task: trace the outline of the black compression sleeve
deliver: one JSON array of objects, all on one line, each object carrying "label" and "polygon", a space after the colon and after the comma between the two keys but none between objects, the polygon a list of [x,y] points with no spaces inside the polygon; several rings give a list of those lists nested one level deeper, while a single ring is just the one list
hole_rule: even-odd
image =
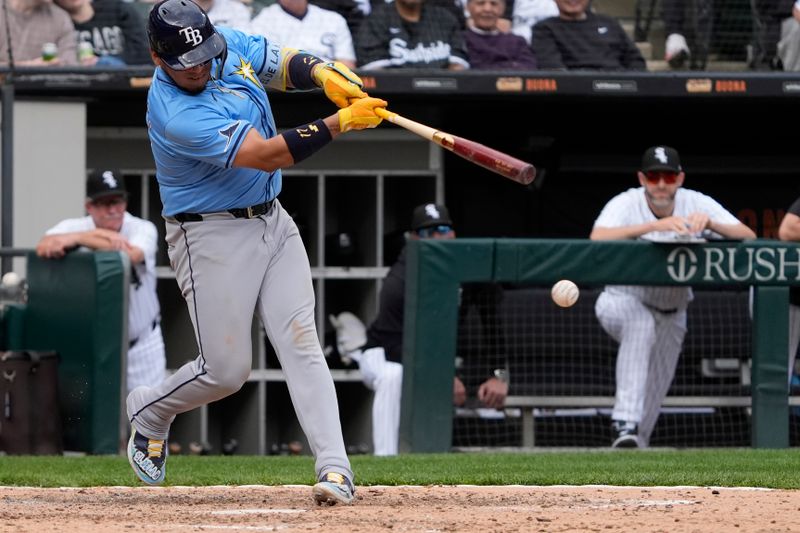
[{"label": "black compression sleeve", "polygon": [[319,57],[303,52],[298,52],[289,60],[288,67],[289,78],[293,87],[299,90],[310,90],[318,88],[312,76],[312,71],[314,66],[323,62]]}]

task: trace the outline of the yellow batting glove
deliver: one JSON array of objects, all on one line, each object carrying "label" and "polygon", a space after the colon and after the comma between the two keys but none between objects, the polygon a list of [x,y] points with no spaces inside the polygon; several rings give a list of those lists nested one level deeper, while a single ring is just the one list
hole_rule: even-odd
[{"label": "yellow batting glove", "polygon": [[327,97],[339,107],[344,108],[348,107],[350,99],[359,99],[369,96],[362,90],[363,84],[362,80],[345,65],[339,62],[321,64],[313,70],[313,77],[315,81],[324,91]]},{"label": "yellow batting glove", "polygon": [[338,111],[339,125],[342,132],[372,128],[380,124],[383,119],[374,113],[376,108],[384,108],[389,104],[381,99],[369,97],[365,97],[354,101],[352,104]]}]

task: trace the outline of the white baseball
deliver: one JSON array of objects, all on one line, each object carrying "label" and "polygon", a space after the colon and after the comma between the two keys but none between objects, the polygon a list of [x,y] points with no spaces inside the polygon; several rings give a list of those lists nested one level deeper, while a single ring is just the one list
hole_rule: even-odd
[{"label": "white baseball", "polygon": [[551,288],[551,296],[554,302],[561,307],[569,307],[575,304],[579,297],[580,292],[576,284],[569,280],[560,280]]},{"label": "white baseball", "polygon": [[20,276],[16,273],[12,271],[13,272],[8,272],[2,276],[2,285],[9,287],[15,287],[20,284],[21,280]]}]

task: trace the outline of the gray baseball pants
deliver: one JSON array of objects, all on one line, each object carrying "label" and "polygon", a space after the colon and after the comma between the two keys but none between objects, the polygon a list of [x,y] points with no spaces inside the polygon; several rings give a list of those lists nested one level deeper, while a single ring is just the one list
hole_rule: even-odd
[{"label": "gray baseball pants", "polygon": [[228,213],[207,214],[202,221],[180,223],[170,218],[166,218],[166,238],[170,260],[180,289],[187,303],[200,353],[195,360],[187,363],[158,386],[137,388],[127,398],[128,417],[136,430],[149,438],[166,439],[172,422],[176,415],[225,397],[239,390],[250,374],[252,363],[251,325],[254,312],[258,314],[280,361],[299,422],[309,442],[318,478],[332,470],[354,478],[344,447],[334,384],[319,343],[314,320],[315,300],[308,258],[295,223],[277,200],[267,214],[253,219],[235,218]]}]

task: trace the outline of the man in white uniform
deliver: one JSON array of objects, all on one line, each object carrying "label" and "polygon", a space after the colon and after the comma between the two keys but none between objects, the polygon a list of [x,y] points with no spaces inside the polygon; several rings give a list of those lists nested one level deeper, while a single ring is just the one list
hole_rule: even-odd
[{"label": "man in white uniform", "polygon": [[194,0],[198,5],[206,11],[209,19],[216,26],[221,26],[228,27],[245,32],[251,32],[250,24],[252,15],[250,8],[239,0]]},{"label": "man in white uniform", "polygon": [[[607,286],[596,301],[596,314],[604,330],[619,343],[616,370],[616,394],[612,420],[615,433],[614,447],[647,447],[661,407],[672,381],[686,331],[686,309],[693,296],[689,286]],[[596,240],[644,239],[649,240],[687,240],[699,238],[753,239],[756,234],[712,198],[696,191],[681,188],[685,178],[677,150],[666,146],[654,146],[645,151],[638,177],[640,187],[630,189],[612,198],[606,205],[595,222],[590,238]]]},{"label": "man in white uniform", "polygon": [[288,47],[299,49],[327,60],[341,62],[349,68],[355,68],[356,59],[352,37],[345,18],[338,13],[309,4],[307,0],[278,0],[278,2],[264,8],[251,22],[251,33],[265,36],[270,40]]},{"label": "man in white uniform", "polygon": [[157,230],[152,222],[138,218],[127,212],[127,194],[122,175],[116,170],[96,170],[89,175],[86,186],[87,192],[85,207],[88,216],[64,220],[48,230],[37,246],[37,255],[47,258],[61,258],[71,249],[82,247],[94,250],[120,250],[129,256],[131,267],[131,282],[129,299],[128,322],[129,345],[127,359],[127,393],[140,385],[155,386],[164,379],[166,372],[165,349],[160,324],[160,308],[156,290],[156,272]]}]

